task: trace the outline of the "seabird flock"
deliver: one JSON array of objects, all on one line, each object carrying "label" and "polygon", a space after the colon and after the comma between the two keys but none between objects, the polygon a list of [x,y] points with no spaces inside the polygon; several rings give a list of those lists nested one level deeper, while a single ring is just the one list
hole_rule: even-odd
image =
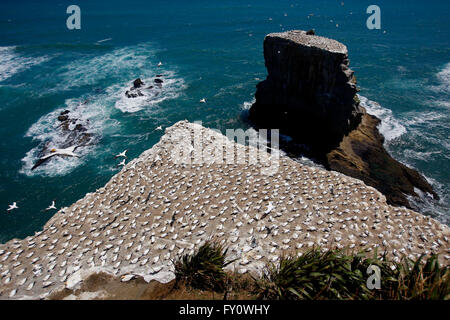
[{"label": "seabird flock", "polygon": [[369,254],[386,252],[396,261],[403,255],[415,258],[422,254],[441,253],[441,263],[450,264],[449,228],[433,219],[407,209],[389,206],[381,193],[358,180],[339,173],[298,163],[284,156],[279,157],[279,170],[272,175],[261,174],[262,163],[250,164],[249,159],[243,164],[214,163],[204,155],[203,163],[180,164],[172,160],[173,149],[186,141],[186,132],[193,134],[195,126],[201,127],[204,148],[216,143],[223,143],[248,152],[250,147],[223,140],[221,134],[183,120],[167,129],[160,142],[124,166],[105,186],[86,196],[69,207],[60,209],[39,232],[22,240],[14,239],[0,246],[0,299],[42,298],[80,281],[83,270],[102,271],[129,278],[130,274],[148,276],[167,281],[173,276],[172,260],[181,255],[191,253],[208,239],[216,240],[228,247],[228,259],[238,259],[226,268],[243,273],[259,273],[268,262],[276,263],[282,253],[301,253],[311,247],[320,245],[324,250],[347,247],[356,251],[364,250]]}]

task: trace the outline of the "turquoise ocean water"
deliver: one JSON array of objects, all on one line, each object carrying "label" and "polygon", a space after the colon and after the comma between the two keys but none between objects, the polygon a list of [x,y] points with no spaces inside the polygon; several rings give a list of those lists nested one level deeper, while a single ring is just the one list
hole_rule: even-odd
[{"label": "turquoise ocean water", "polygon": [[[450,1],[283,1],[178,1],[18,1],[1,0],[0,8],[0,243],[16,237],[23,238],[39,230],[56,211],[43,211],[54,199],[58,207],[66,206],[102,186],[118,171],[114,155],[126,149],[132,159],[156,143],[164,132],[154,130],[157,126],[167,127],[180,120],[201,121],[206,126],[223,130],[227,128],[249,128],[241,116],[252,101],[256,84],[266,76],[262,51],[263,38],[267,33],[295,29],[316,29],[317,34],[337,39],[348,46],[351,63],[361,88],[361,99],[368,109],[383,120],[381,130],[387,139],[386,147],[394,157],[417,169],[427,177],[441,197],[440,202],[428,200],[420,205],[423,212],[449,224],[450,142]],[[57,128],[56,115],[67,109],[71,111],[95,138],[93,146],[81,149],[81,159],[56,159],[34,171],[30,170],[44,142],[58,144],[62,139]],[[164,74],[165,80],[161,94],[153,99],[125,99],[123,94],[135,78],[151,79],[158,73]],[[75,3],[81,7],[81,30],[67,30],[66,25],[66,7]],[[381,30],[367,30],[366,25],[366,9],[371,3],[381,7]],[[6,209],[15,200],[20,208],[7,214]],[[198,103],[201,98],[206,98],[207,104]]]}]

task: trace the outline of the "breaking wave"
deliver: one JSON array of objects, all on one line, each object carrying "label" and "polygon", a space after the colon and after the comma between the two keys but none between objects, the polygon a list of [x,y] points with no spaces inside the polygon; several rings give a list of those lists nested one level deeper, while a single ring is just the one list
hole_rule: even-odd
[{"label": "breaking wave", "polygon": [[34,58],[35,57],[27,57],[20,54],[16,52],[16,46],[9,46],[7,47],[0,47],[0,82],[1,82],[35,65],[40,64],[49,60],[50,58],[46,56]]},{"label": "breaking wave", "polygon": [[[38,142],[37,146],[28,151],[22,161],[23,165],[20,172],[28,176],[40,175],[53,177],[67,174],[86,160],[88,155],[96,148],[97,143],[101,138],[107,128],[109,130],[118,125],[117,121],[110,118],[109,111],[102,102],[102,100],[76,99],[67,99],[65,107],[57,109],[43,116],[29,128],[25,135],[27,137],[31,137],[33,141]],[[80,155],[80,158],[67,157],[65,158],[57,157],[51,158],[48,162],[32,171],[31,169],[36,162],[42,155],[42,150],[54,147],[58,148],[70,146],[72,141],[76,142],[80,142],[80,137],[74,128],[78,125],[83,126],[84,130],[81,134],[88,134],[90,138],[89,143],[76,150],[76,153]],[[61,130],[61,123],[57,117],[64,111],[69,111],[70,118],[71,120],[67,130]]]},{"label": "breaking wave", "polygon": [[391,110],[383,107],[375,101],[372,101],[365,97],[360,95],[358,95],[362,106],[366,109],[368,113],[373,115],[379,118],[381,122],[378,128],[380,132],[385,138],[386,142],[393,140],[401,136],[406,133],[406,129],[394,116]]}]

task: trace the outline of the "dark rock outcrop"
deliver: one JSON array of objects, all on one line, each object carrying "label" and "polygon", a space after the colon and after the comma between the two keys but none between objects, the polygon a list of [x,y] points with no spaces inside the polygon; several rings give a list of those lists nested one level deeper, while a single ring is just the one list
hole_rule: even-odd
[{"label": "dark rock outcrop", "polygon": [[[126,90],[124,94],[127,98],[148,97],[153,97],[158,96],[160,92],[159,92],[162,88],[162,84],[164,81],[158,77],[163,76],[161,75],[157,75],[155,79],[153,80],[155,84],[155,86],[151,85],[145,88],[143,86],[146,84],[139,78],[135,79],[133,82],[133,86]],[[156,90],[151,90],[153,89],[158,89]]]},{"label": "dark rock outcrop", "polygon": [[267,79],[257,84],[256,99],[249,112],[249,119],[256,127],[277,128],[284,134],[291,136],[297,144],[306,144],[307,155],[312,156],[326,167],[360,179],[384,193],[389,203],[410,207],[406,195],[419,196],[414,192],[415,187],[438,198],[432,188],[418,172],[405,166],[391,157],[383,147],[384,138],[377,129],[380,119],[368,114],[359,103],[355,74],[349,67],[348,51],[345,45],[334,40],[309,34],[304,31],[290,31],[282,33],[274,33],[266,36],[264,42],[264,56],[268,74]]},{"label": "dark rock outcrop", "polygon": [[349,63],[346,46],[336,41],[316,36],[308,35],[303,31],[268,34],[264,42],[264,54],[268,75],[267,79],[257,85],[256,100],[250,111],[250,117],[255,123],[264,127],[270,127],[281,128],[289,135],[303,143],[313,144],[325,150],[338,145],[344,135],[353,129],[359,124],[363,111],[354,98],[357,91],[356,83],[352,70],[348,68]]},{"label": "dark rock outcrop", "polygon": [[134,88],[140,88],[143,84],[144,86],[144,82],[139,78],[136,78],[138,79],[134,80],[133,85]]},{"label": "dark rock outcrop", "polygon": [[[41,142],[40,150],[38,154],[38,159],[30,170],[33,170],[46,163],[49,158],[45,159],[40,159],[49,154],[51,149],[55,148],[59,148],[63,149],[76,146],[78,148],[92,144],[95,137],[88,129],[89,125],[89,119],[83,120],[84,119],[79,119],[73,116],[74,113],[68,110],[64,110],[57,116],[58,125],[56,128],[59,138],[56,140],[48,140],[42,143]],[[87,100],[79,105],[86,105],[89,101]]]},{"label": "dark rock outcrop", "polygon": [[[64,148],[75,145],[82,146],[89,144],[93,138],[92,134],[88,132],[86,125],[89,125],[89,120],[83,121],[80,120],[71,116],[70,110],[66,110],[61,112],[57,119],[60,123],[58,126],[61,135],[65,137],[65,142],[58,147]],[[85,101],[84,104],[88,102],[89,101]]]}]

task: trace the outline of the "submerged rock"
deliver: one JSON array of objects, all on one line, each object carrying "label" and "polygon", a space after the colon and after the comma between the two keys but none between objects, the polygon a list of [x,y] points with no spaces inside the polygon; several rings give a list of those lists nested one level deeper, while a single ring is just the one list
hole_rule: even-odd
[{"label": "submerged rock", "polygon": [[[152,97],[156,96],[160,93],[157,91],[151,89],[156,89],[160,90],[162,87],[163,80],[158,78],[154,78],[155,86],[151,85],[145,88],[143,86],[146,84],[139,78],[137,78],[137,79],[133,81],[133,86],[126,90],[124,94],[128,98],[146,97],[144,96]],[[161,76],[163,75],[159,75],[157,76]]]},{"label": "submerged rock", "polygon": [[62,122],[67,120],[70,118],[66,115],[59,115],[57,119]]},{"label": "submerged rock", "polygon": [[143,84],[144,86],[144,82],[139,78],[136,78],[138,79],[134,80],[133,85],[134,88],[140,88]]},{"label": "submerged rock", "polygon": [[410,206],[406,195],[417,196],[414,187],[439,198],[426,180],[415,170],[409,168],[392,158],[383,147],[384,138],[377,129],[380,120],[374,116],[367,114],[365,109],[360,104],[357,95],[358,90],[354,73],[349,67],[348,51],[346,46],[334,40],[318,36],[309,31],[290,31],[281,33],[273,33],[266,36],[264,42],[264,56],[268,74],[267,79],[257,84],[256,99],[249,112],[249,118],[257,127],[272,128],[279,128],[281,132],[292,137],[296,143],[305,144],[308,155],[314,157],[328,169],[335,170],[360,179],[384,193],[390,204]]},{"label": "submerged rock", "polygon": [[[63,149],[76,146],[76,148],[86,146],[92,143],[95,137],[88,129],[89,125],[89,119],[83,120],[74,117],[70,110],[63,110],[56,119],[59,123],[56,129],[60,138],[56,141],[48,140],[41,144],[39,153],[38,154],[38,159],[30,170],[34,170],[40,166],[45,164],[47,161],[43,161],[43,158],[51,159],[48,156],[53,148]],[[87,100],[79,105],[86,105],[89,101]]]}]

